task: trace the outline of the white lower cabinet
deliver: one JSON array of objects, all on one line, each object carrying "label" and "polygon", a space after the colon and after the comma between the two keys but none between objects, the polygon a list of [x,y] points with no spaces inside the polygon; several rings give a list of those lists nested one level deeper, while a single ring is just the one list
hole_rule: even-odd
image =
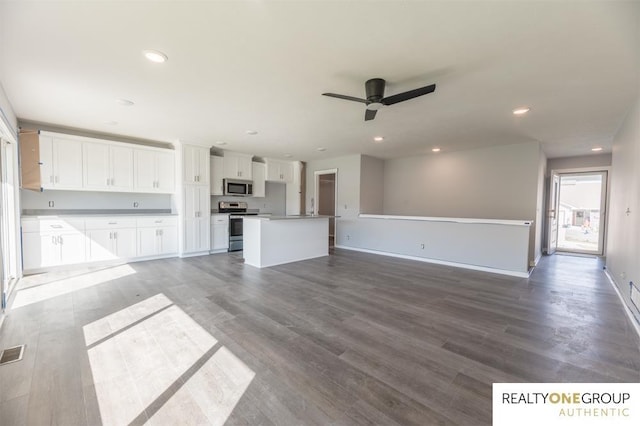
[{"label": "white lower cabinet", "polygon": [[128,259],[136,257],[136,222],[135,218],[113,218],[91,218],[85,220],[85,232],[87,239],[86,247],[87,251],[86,257],[89,262],[117,259]]},{"label": "white lower cabinet", "polygon": [[158,217],[149,217],[115,216],[113,217],[90,217],[67,219],[22,218],[22,231],[23,265],[24,271],[39,270],[57,266],[123,259],[132,261],[134,258],[178,254],[178,224],[177,217],[166,216]]},{"label": "white lower cabinet", "polygon": [[138,243],[137,256],[144,257],[174,254],[178,252],[178,236],[177,219],[173,217],[156,217],[154,218],[145,218],[138,220]]},{"label": "white lower cabinet", "polygon": [[215,214],[211,216],[211,251],[226,251],[229,247],[229,214]]},{"label": "white lower cabinet", "polygon": [[42,220],[31,219],[22,221],[23,266],[25,270],[80,263],[86,262],[85,247],[84,224],[83,220],[74,220],[46,219]]}]

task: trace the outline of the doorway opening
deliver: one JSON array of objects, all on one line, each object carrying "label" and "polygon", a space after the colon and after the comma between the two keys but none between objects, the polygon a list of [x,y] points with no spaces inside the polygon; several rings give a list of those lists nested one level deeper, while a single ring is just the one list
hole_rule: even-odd
[{"label": "doorway opening", "polygon": [[[314,214],[334,216],[337,208],[337,169],[318,171],[314,172],[315,178],[315,202],[312,198],[312,210]],[[335,218],[329,218],[329,247],[334,247],[335,243],[336,227]]]},{"label": "doorway opening", "polygon": [[607,171],[586,171],[582,172],[552,172],[551,186],[551,199],[552,207],[550,211],[550,231],[549,240],[551,248],[561,252],[595,255],[600,256],[604,254],[605,218],[605,211],[607,192]]}]

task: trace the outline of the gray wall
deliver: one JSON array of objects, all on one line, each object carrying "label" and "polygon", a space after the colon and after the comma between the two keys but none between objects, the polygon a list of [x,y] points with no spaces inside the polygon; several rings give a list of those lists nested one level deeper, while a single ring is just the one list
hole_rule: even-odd
[{"label": "gray wall", "polygon": [[612,154],[595,154],[593,155],[579,156],[573,157],[557,158],[549,159],[547,163],[547,176],[553,170],[569,169],[593,167],[607,167],[612,165]]},{"label": "gray wall", "polygon": [[538,143],[520,144],[388,160],[385,163],[384,214],[501,219],[534,220],[536,216],[540,147]]},{"label": "gray wall", "polygon": [[384,183],[385,175],[384,171],[385,163],[383,160],[374,157],[363,155],[361,159],[360,188],[360,212],[368,214],[382,214],[384,210]]},{"label": "gray wall", "polygon": [[[41,192],[37,192],[26,190],[20,190],[22,210],[32,210],[103,209],[113,210],[114,209],[134,209],[133,202],[138,202],[138,209],[171,209],[171,195],[167,194],[118,193],[52,190]],[[48,205],[49,201],[54,201],[54,207],[50,208]]]},{"label": "gray wall", "polygon": [[264,198],[221,196],[211,196],[211,209],[218,209],[218,201],[240,201],[247,202],[249,209],[258,210],[262,213],[270,213],[276,215],[285,215],[286,197],[286,186],[284,183],[270,182],[266,182]]},{"label": "gray wall", "polygon": [[633,282],[636,286],[640,287],[640,209],[640,140],[640,98],[638,98],[630,111],[614,139],[613,146],[611,188],[609,204],[607,253],[607,267],[628,306],[640,323],[640,311],[630,300],[630,289],[629,282]]},{"label": "gray wall", "polygon": [[360,209],[360,179],[361,155],[351,155],[336,158],[317,160],[311,161],[307,163],[306,172],[306,205],[307,213],[311,211],[311,199],[315,197],[315,177],[314,172],[323,170],[334,169],[338,169],[337,176],[338,183],[337,196],[337,200],[338,208],[335,214],[341,217],[336,220],[336,232],[335,241],[336,245],[342,245],[349,246],[350,242],[346,238],[357,219]]}]

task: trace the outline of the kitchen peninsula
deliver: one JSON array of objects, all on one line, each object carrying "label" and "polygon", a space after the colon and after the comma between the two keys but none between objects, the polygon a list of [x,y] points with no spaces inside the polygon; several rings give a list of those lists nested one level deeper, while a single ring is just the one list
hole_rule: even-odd
[{"label": "kitchen peninsula", "polygon": [[244,218],[244,248],[243,255],[246,264],[260,268],[272,266],[320,257],[328,255],[328,242],[329,218],[334,216],[316,215],[301,215],[297,216],[248,216]]}]

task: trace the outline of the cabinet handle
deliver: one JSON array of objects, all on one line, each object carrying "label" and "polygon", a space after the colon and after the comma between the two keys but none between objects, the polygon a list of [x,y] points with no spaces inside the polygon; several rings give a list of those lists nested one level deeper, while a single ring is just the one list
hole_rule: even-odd
[{"label": "cabinet handle", "polygon": [[61,229],[62,227],[62,225],[54,224],[55,225],[50,225],[51,228],[57,229]]},{"label": "cabinet handle", "polygon": [[153,223],[161,223],[164,221],[162,220],[157,220]]},{"label": "cabinet handle", "polygon": [[59,176],[55,176],[55,183],[59,183]]},{"label": "cabinet handle", "polygon": [[50,177],[50,183],[54,183],[54,177],[52,174]]},{"label": "cabinet handle", "polygon": [[63,239],[62,236],[59,236],[58,239],[60,245],[64,244],[63,243]]},{"label": "cabinet handle", "polygon": [[115,185],[115,181],[114,178],[112,178],[110,179],[111,183],[111,186],[114,186]]},{"label": "cabinet handle", "polygon": [[113,232],[110,232],[110,237],[108,238],[113,239]]},{"label": "cabinet handle", "polygon": [[57,244],[56,237],[54,236],[51,237],[52,241],[52,244],[56,245]]},{"label": "cabinet handle", "polygon": [[116,222],[108,222],[109,225],[115,225],[118,223]]},{"label": "cabinet handle", "polygon": [[163,230],[159,230],[159,235],[162,236],[163,234]]},{"label": "cabinet handle", "polygon": [[108,177],[106,180],[106,185],[109,186],[110,184],[110,180]]},{"label": "cabinet handle", "polygon": [[114,239],[117,239],[118,235],[117,232],[114,232]]}]

